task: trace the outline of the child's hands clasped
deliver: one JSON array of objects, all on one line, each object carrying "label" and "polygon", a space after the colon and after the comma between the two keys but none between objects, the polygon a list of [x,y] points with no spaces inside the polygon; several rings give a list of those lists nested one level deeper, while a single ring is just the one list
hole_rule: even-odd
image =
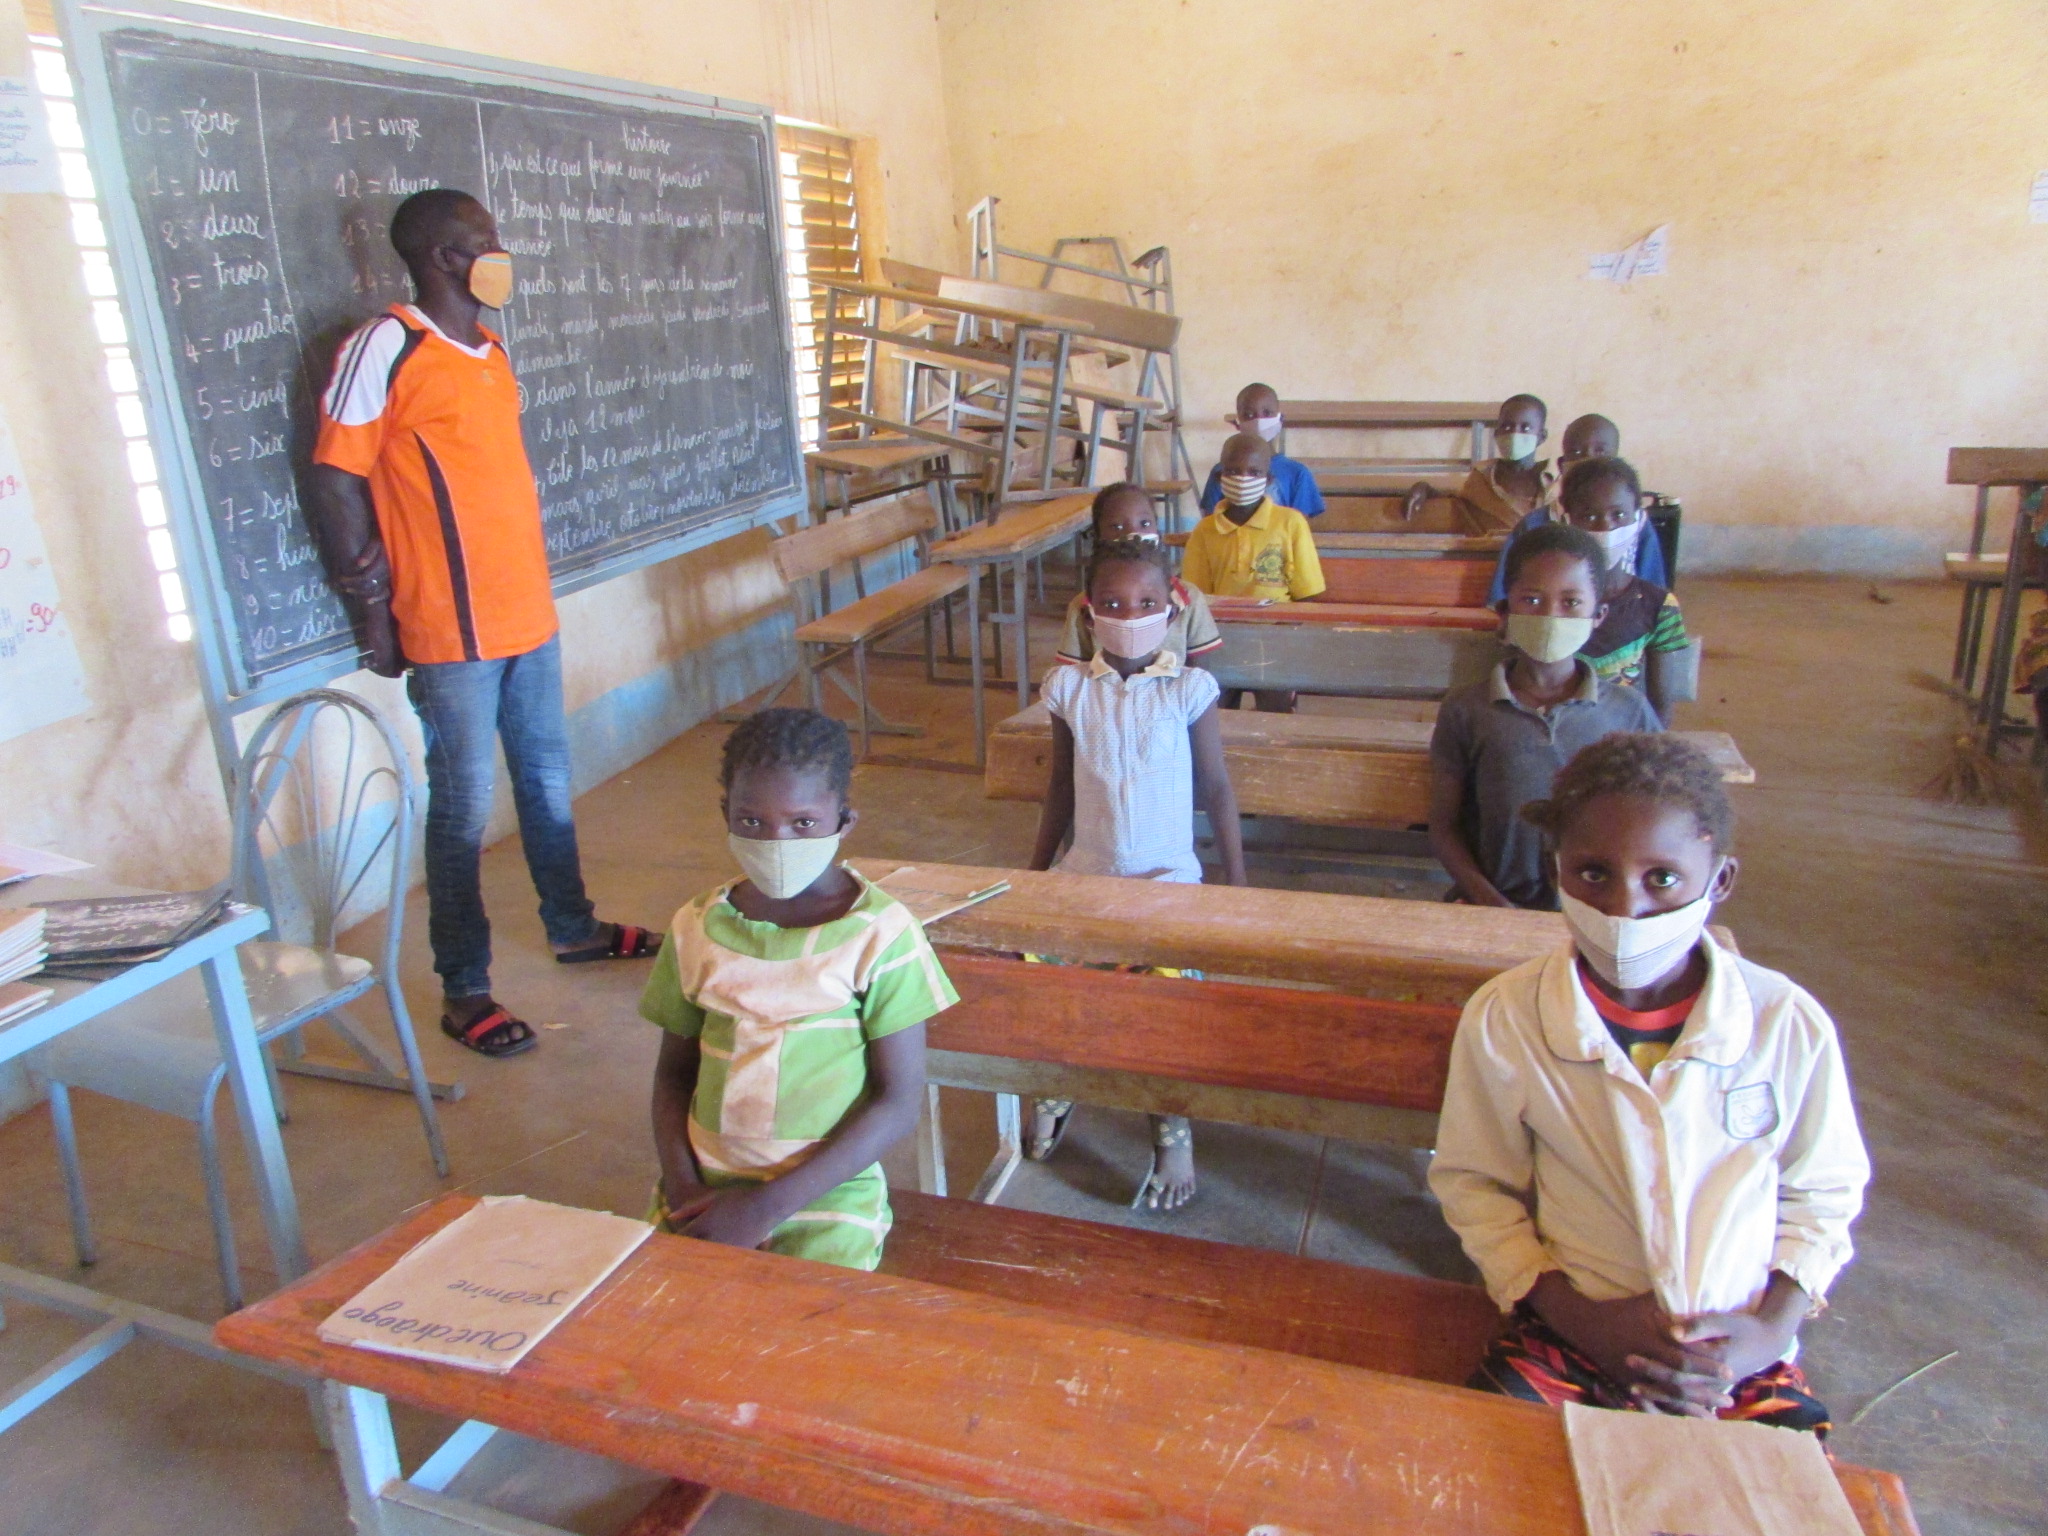
[{"label": "child's hands clasped", "polygon": [[728,1187],[713,1194],[701,1207],[701,1212],[680,1228],[682,1235],[724,1245],[758,1249],[788,1215],[770,1184]]},{"label": "child's hands clasped", "polygon": [[1680,1338],[1681,1329],[1650,1292],[1611,1301],[1596,1301],[1581,1294],[1560,1271],[1549,1271],[1530,1293],[1529,1300],[1548,1324],[1591,1359],[1605,1377],[1628,1388],[1643,1408],[1703,1418],[1730,1404],[1729,1389],[1736,1378],[1725,1361],[1709,1350],[1689,1348]]}]

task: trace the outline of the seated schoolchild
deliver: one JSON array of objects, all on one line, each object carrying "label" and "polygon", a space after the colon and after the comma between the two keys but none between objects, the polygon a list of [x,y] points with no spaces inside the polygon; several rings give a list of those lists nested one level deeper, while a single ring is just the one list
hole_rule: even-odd
[{"label": "seated schoolchild", "polygon": [[1798,1332],[1853,1254],[1849,1235],[1870,1174],[1834,1025],[1819,1003],[1791,980],[1723,949],[1704,925],[1735,882],[1731,810],[1714,765],[1690,743],[1665,735],[1615,735],[1586,748],[1559,775],[1550,798],[1529,808],[1556,860],[1570,941],[1487,982],[1468,1002],[1455,1035],[1430,1185],[1507,1322],[1468,1386],[1530,1401],[1746,1420],[1826,1434],[1830,1417],[1796,1365]]},{"label": "seated schoolchild", "polygon": [[1510,396],[1500,406],[1494,431],[1495,458],[1472,468],[1458,494],[1469,506],[1478,532],[1503,532],[1514,528],[1523,518],[1552,502],[1557,476],[1546,461],[1538,461],[1536,453],[1547,436],[1547,408],[1541,399],[1527,393]]},{"label": "seated schoolchild", "polygon": [[854,758],[844,725],[811,709],[762,709],[736,726],[725,744],[720,778],[729,849],[744,872],[678,911],[641,1000],[641,1014],[666,1030],[655,1070],[652,1117],[661,1176],[651,1221],[689,1237],[869,1270],[877,1266],[892,1219],[880,1156],[914,1128],[925,1097],[925,1021],[959,1000],[914,914],[837,859],[841,838],[857,818],[847,801]]},{"label": "seated schoolchild", "polygon": [[1670,724],[1672,679],[1666,673],[1673,659],[1691,646],[1676,595],[1630,571],[1637,547],[1657,542],[1655,532],[1642,511],[1639,481],[1633,467],[1619,457],[1584,461],[1566,474],[1561,495],[1562,521],[1599,541],[1609,569],[1604,592],[1606,612],[1581,652],[1604,682],[1622,682],[1642,689],[1664,724]]},{"label": "seated schoolchild", "polygon": [[[1143,487],[1120,481],[1098,491],[1093,503],[1093,541],[1097,546],[1114,542],[1133,541],[1156,546],[1161,542],[1151,495]],[[1173,577],[1170,585],[1173,615],[1160,649],[1174,652],[1185,661],[1199,666],[1224,643],[1202,592]],[[1060,661],[1076,664],[1088,662],[1097,652],[1087,593],[1079,592],[1069,603],[1057,655]]]},{"label": "seated schoolchild", "polygon": [[[1292,508],[1313,519],[1325,511],[1324,499],[1310,469],[1304,464],[1275,450],[1270,461],[1270,492],[1280,505]],[[1270,445],[1278,440],[1284,425],[1277,393],[1269,384],[1252,383],[1239,392],[1232,421],[1239,431],[1253,434]],[[1223,471],[1221,464],[1213,467],[1204,485],[1199,504],[1203,513],[1212,512],[1223,498],[1221,482]]]},{"label": "seated schoolchild", "polygon": [[[1557,464],[1560,495],[1563,477],[1576,464],[1592,458],[1619,457],[1619,428],[1608,418],[1594,413],[1576,418],[1563,432]],[[1669,586],[1662,542],[1652,531],[1637,542],[1634,567],[1635,573],[1660,586]],[[1550,519],[1554,503],[1539,506],[1516,524],[1509,540]],[[1488,600],[1495,604],[1505,596],[1505,550],[1504,545]]]},{"label": "seated schoolchild", "polygon": [[1606,570],[1600,547],[1588,534],[1561,524],[1546,524],[1516,540],[1510,552],[1509,596],[1500,604],[1507,654],[1487,681],[1452,690],[1440,706],[1432,738],[1429,837],[1433,852],[1453,881],[1454,898],[1481,905],[1557,909],[1557,887],[1539,835],[1521,815],[1524,806],[1547,795],[1558,772],[1582,748],[1616,731],[1656,731],[1661,723],[1643,695],[1630,688],[1603,683],[1579,653],[1606,612],[1600,594]]},{"label": "seated schoolchild", "polygon": [[[1271,450],[1261,437],[1242,432],[1225,441],[1220,457],[1223,502],[1195,526],[1184,552],[1181,574],[1187,585],[1211,596],[1249,597],[1271,602],[1306,600],[1327,589],[1312,535],[1303,514],[1273,499],[1270,477]],[[1255,690],[1261,712],[1292,712],[1296,701],[1292,690]],[[1225,690],[1221,707],[1232,710],[1240,706],[1242,689]]]}]

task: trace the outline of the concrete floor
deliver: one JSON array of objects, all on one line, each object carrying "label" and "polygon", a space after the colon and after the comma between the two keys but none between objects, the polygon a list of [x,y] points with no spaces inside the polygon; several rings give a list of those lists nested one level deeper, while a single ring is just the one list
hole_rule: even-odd
[{"label": "concrete floor", "polygon": [[[1811,1376],[1836,1413],[1843,1456],[1904,1473],[1929,1536],[2048,1530],[2048,1180],[2044,1180],[2044,997],[2039,956],[2048,951],[2042,843],[2008,811],[1940,806],[1914,794],[1940,763],[1954,709],[1929,682],[1946,671],[1955,597],[1939,585],[1894,585],[1875,600],[1863,583],[1701,581],[1686,584],[1688,618],[1707,637],[1706,697],[1681,723],[1733,731],[1761,778],[1738,796],[1742,880],[1724,914],[1748,953],[1809,985],[1840,1021],[1878,1174],[1852,1266],[1806,1339]],[[466,1055],[432,1030],[434,992],[416,903],[406,983],[434,1075],[464,1079],[468,1095],[443,1115],[455,1173],[436,1181],[408,1101],[400,1096],[293,1078],[286,1138],[313,1255],[332,1256],[448,1186],[640,1212],[651,1171],[644,1112],[655,1034],[633,1011],[644,965],[558,969],[547,958],[515,842],[491,851],[485,869],[498,932],[497,990],[544,1028],[541,1050],[503,1064]],[[319,1451],[301,1396],[258,1378],[138,1344],[0,1440],[0,1532],[12,1536],[114,1536],[118,1533],[340,1533],[348,1529],[332,1461]],[[1429,1274],[1469,1274],[1407,1155],[1222,1126],[1197,1128],[1203,1193],[1180,1218],[1143,1218],[1123,1208],[1144,1161],[1141,1118],[1085,1109],[1055,1162],[1025,1169],[1006,1198],[1016,1204]],[[219,1306],[189,1126],[80,1094],[81,1129],[103,1258],[90,1272],[73,1265],[46,1110],[0,1124],[0,1259],[201,1318]],[[968,762],[965,690],[927,688],[908,662],[883,664],[879,694],[889,711],[931,728],[922,740],[887,740],[858,775],[856,853],[1005,865],[1026,857],[1036,808],[986,802]],[[703,726],[584,798],[579,808],[587,874],[605,915],[652,923],[728,872],[712,804],[720,726]],[[600,1469],[559,1457],[502,1472],[505,1507],[605,1536],[632,1505]],[[14,1306],[0,1335],[0,1381],[17,1380],[86,1330],[54,1315]],[[953,1178],[969,1180],[991,1145],[988,1101],[958,1093],[946,1104]],[[821,1523],[733,1502],[716,1513],[706,1533],[820,1532]],[[270,1287],[253,1204],[234,1169],[249,1290]],[[1428,877],[1318,878],[1268,882],[1431,895]],[[410,1416],[400,1426],[410,1458],[444,1427]],[[1944,1362],[1882,1399],[1903,1376]]]}]

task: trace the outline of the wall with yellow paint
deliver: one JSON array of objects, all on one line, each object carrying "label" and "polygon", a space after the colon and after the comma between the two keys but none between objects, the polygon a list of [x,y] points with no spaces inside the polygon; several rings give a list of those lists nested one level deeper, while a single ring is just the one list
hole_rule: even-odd
[{"label": "wall with yellow paint", "polygon": [[[1195,455],[1207,464],[1238,385],[1257,377],[1299,398],[1487,398],[1530,389],[1550,401],[1554,424],[1586,410],[1612,415],[1650,483],[1685,499],[1688,566],[1930,572],[1967,522],[1968,493],[1943,486],[1945,450],[1955,443],[2039,443],[2048,433],[2048,226],[2028,223],[2028,184],[2048,162],[2048,34],[2041,5],[2010,0],[1815,0],[1808,4],[1551,3],[1512,8],[1469,0],[1228,3],[1224,0],[940,0],[943,70],[959,206],[997,193],[1005,244],[1044,250],[1057,235],[1118,234],[1132,252],[1163,242],[1173,251]],[[1662,223],[1671,225],[1670,273],[1622,288],[1585,279],[1588,255],[1618,250]]]},{"label": "wall with yellow paint", "polygon": [[[168,640],[63,204],[58,196],[0,197],[0,357],[0,407],[13,425],[95,704],[90,713],[0,744],[0,838],[66,849],[133,883],[207,884],[225,874],[226,816],[189,647]],[[935,19],[917,0],[671,0],[659,5],[609,0],[330,0],[270,7],[301,20],[761,102],[778,113],[876,137],[883,203],[869,207],[895,255],[938,266],[953,257],[955,237]],[[561,604],[568,695],[584,781],[616,771],[729,697],[758,642],[757,622],[780,611],[783,595],[759,532],[590,589]],[[26,73],[22,10],[0,3],[0,73]],[[361,675],[351,680],[417,739],[400,686]],[[771,677],[787,654],[753,657],[752,673]],[[499,805],[499,827],[510,830],[510,804]]]}]

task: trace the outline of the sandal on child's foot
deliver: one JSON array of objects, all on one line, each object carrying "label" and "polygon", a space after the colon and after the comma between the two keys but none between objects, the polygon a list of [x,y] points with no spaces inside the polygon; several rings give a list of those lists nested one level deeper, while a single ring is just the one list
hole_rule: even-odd
[{"label": "sandal on child's foot", "polygon": [[1132,1207],[1162,1213],[1172,1213],[1186,1206],[1196,1194],[1191,1128],[1184,1117],[1155,1117],[1153,1128],[1154,1147],[1151,1166],[1132,1202]]},{"label": "sandal on child's foot", "polygon": [[486,1057],[501,1058],[519,1054],[532,1048],[537,1042],[537,1036],[530,1025],[512,1015],[501,1005],[494,1003],[466,1024],[457,1024],[452,1015],[443,1014],[440,1027],[447,1036]]},{"label": "sandal on child's foot", "polygon": [[1040,1162],[1049,1159],[1065,1136],[1075,1107],[1072,1101],[1040,1100],[1034,1104],[1032,1125],[1026,1135],[1025,1152],[1027,1159]]},{"label": "sandal on child's foot", "polygon": [[658,932],[628,924],[602,924],[595,942],[570,950],[557,952],[554,959],[561,964],[577,964],[616,959],[636,959],[654,955],[660,946],[661,936]]}]

